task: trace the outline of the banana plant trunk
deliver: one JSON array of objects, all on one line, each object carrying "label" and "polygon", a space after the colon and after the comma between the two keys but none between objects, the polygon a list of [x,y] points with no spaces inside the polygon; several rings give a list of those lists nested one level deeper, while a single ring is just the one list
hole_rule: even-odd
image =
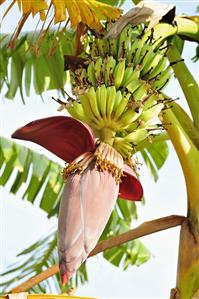
[{"label": "banana plant trunk", "polygon": [[187,203],[188,207],[186,220],[182,224],[180,235],[179,250],[178,265],[176,287],[171,293],[171,299],[199,299],[199,176],[198,178],[199,170],[199,151],[198,147],[199,137],[199,133],[194,126],[192,121],[182,108],[175,103],[172,103],[172,108],[167,110],[163,114],[163,120],[167,123],[172,123],[168,128],[168,133],[177,153],[179,159],[183,170],[187,188]]}]

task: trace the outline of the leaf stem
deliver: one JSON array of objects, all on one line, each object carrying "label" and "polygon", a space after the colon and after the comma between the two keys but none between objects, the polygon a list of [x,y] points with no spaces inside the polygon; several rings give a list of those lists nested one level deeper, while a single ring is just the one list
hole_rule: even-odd
[{"label": "leaf stem", "polygon": [[[136,228],[124,233],[101,242],[97,244],[93,251],[90,253],[89,257],[97,254],[111,248],[115,247],[132,240],[157,232],[181,225],[186,218],[183,216],[173,215],[149,221],[145,222]],[[29,289],[35,285],[52,276],[59,272],[59,265],[55,265],[50,267],[39,274],[29,279],[18,286],[11,290],[11,293],[15,293],[22,292]]]},{"label": "leaf stem", "polygon": [[[188,104],[192,115],[195,127],[199,130],[199,87],[196,81],[189,70],[186,65],[183,61],[179,62],[179,63],[172,65],[172,67],[182,89]],[[173,45],[169,48],[167,55],[171,63],[172,62],[179,61],[181,60],[181,56],[177,48]]]}]

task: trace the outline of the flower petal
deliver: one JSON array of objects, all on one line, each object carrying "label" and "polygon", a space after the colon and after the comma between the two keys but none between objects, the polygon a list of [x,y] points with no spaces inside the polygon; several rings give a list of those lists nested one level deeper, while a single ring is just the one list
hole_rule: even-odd
[{"label": "flower petal", "polygon": [[62,116],[54,116],[56,117],[51,117],[37,120],[30,123],[25,126],[18,129],[12,135],[13,138],[26,140],[34,142],[44,147],[62,159],[67,162],[71,162],[77,157],[81,155],[82,153],[92,151],[95,149],[95,138],[93,133],[91,129],[85,124],[81,122],[70,117]]},{"label": "flower petal", "polygon": [[119,196],[124,199],[136,201],[142,200],[141,199],[143,195],[143,190],[142,186],[135,173],[127,164],[124,164],[123,170],[124,176],[122,177],[122,181],[120,185],[119,192]]},{"label": "flower petal", "polygon": [[60,206],[59,216],[58,235],[59,262],[61,279],[62,283],[66,282],[84,261],[95,246],[102,233],[109,218],[117,198],[119,186],[112,175],[106,171],[99,171],[95,165],[95,162],[91,162],[87,169],[82,174],[76,173],[69,176],[66,184]]}]

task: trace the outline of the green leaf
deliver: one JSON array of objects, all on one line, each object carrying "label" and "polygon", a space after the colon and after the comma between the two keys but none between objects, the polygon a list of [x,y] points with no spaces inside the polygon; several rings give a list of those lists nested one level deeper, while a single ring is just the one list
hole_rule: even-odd
[{"label": "green leaf", "polygon": [[28,59],[30,60],[26,61],[25,65],[24,69],[25,67],[25,87],[26,95],[29,96],[30,96],[31,79],[32,77],[32,67],[33,63],[32,59]]},{"label": "green leaf", "polygon": [[6,97],[9,99],[13,99],[17,91],[19,84],[18,86],[18,82],[16,78],[17,78],[17,67],[14,60],[12,58],[11,63],[11,70],[10,75],[9,88],[5,96]]},{"label": "green leaf", "polygon": [[168,145],[166,141],[162,141],[160,142],[155,142],[150,145],[147,145],[146,148],[141,151],[141,154],[144,160],[146,165],[150,172],[155,182],[158,180],[158,171],[164,164],[168,156],[169,152],[169,150]]},{"label": "green leaf", "polygon": [[156,143],[151,144],[151,145],[146,147],[146,150],[151,157],[156,166],[158,170],[163,166],[168,156],[169,152],[169,150],[167,142],[163,141],[162,142]]},{"label": "green leaf", "polygon": [[149,155],[146,151],[147,150],[142,150],[141,153],[142,156],[148,169],[149,169],[150,173],[152,176],[155,182],[158,180],[158,174],[154,164],[151,159]]},{"label": "green leaf", "polygon": [[[5,39],[0,50],[0,58],[2,62],[0,68],[0,85],[1,89],[6,84],[7,90],[5,96],[10,99],[14,98],[19,89],[23,102],[23,84],[27,96],[29,96],[31,86],[33,86],[37,94],[41,95],[44,91],[52,89],[63,89],[67,78],[66,73],[64,70],[64,54],[71,55],[73,54],[75,35],[75,31],[68,31],[56,33],[52,31],[46,34],[41,43],[40,49],[36,49],[32,47],[33,37],[33,33],[31,32],[24,35],[18,40],[15,50],[8,49],[9,36],[0,34],[0,40]],[[49,55],[49,53],[54,46],[53,55]],[[34,35],[34,39],[38,36],[38,32]],[[57,42],[58,38],[60,42]],[[9,76],[7,75],[9,70]]]},{"label": "green leaf", "polygon": [[119,209],[123,217],[123,219],[129,222],[130,222],[135,219],[137,219],[136,207],[135,202],[122,199],[118,198],[117,203]]},{"label": "green leaf", "polygon": [[124,254],[124,249],[120,246],[121,247],[116,247],[109,250],[106,250],[103,254],[103,255],[109,262],[118,267],[119,267],[120,264]]},{"label": "green leaf", "polygon": [[5,186],[12,176],[13,182],[10,188],[10,185],[9,188],[10,192],[17,194],[25,182],[26,188],[23,198],[33,203],[39,197],[39,202],[40,208],[47,212],[50,218],[52,210],[56,207],[56,212],[52,215],[58,214],[58,209],[64,183],[62,178],[60,174],[62,169],[60,165],[48,159],[48,158],[10,140],[3,137],[0,138],[0,152],[2,153],[1,157],[2,173],[0,179],[0,184]]}]

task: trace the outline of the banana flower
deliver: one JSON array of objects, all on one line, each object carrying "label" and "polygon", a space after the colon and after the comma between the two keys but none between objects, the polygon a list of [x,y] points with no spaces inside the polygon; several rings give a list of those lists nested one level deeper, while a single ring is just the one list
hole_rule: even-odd
[{"label": "banana flower", "polygon": [[66,283],[79,266],[83,263],[96,244],[105,227],[116,201],[118,196],[124,199],[133,200],[140,200],[143,194],[142,186],[137,178],[135,173],[131,167],[125,163],[121,155],[111,146],[103,142],[97,142],[91,129],[85,124],[71,117],[59,116],[55,116],[34,121],[15,131],[12,136],[13,138],[26,140],[34,142],[44,147],[68,163],[66,167],[63,171],[63,176],[66,182],[64,189],[59,212],[58,235],[58,243],[60,274],[62,283]]}]

